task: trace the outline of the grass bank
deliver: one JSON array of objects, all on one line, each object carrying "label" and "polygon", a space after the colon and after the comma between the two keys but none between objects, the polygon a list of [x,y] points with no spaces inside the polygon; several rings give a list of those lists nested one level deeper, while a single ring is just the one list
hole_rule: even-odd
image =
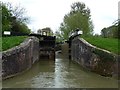
[{"label": "grass bank", "polygon": [[2,51],[4,51],[18,45],[25,40],[26,37],[27,39],[27,36],[14,36],[10,37],[2,37],[2,41],[0,43],[2,43]]},{"label": "grass bank", "polygon": [[118,43],[120,43],[120,39],[109,38],[95,37],[82,37],[91,44],[100,48],[105,49],[116,54],[119,54],[120,56],[120,48],[117,47],[119,47]]}]

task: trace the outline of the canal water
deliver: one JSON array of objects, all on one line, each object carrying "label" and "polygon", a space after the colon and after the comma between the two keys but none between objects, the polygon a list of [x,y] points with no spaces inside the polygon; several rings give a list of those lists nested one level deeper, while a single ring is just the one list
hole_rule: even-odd
[{"label": "canal water", "polygon": [[23,73],[22,74],[12,78],[5,80],[2,82],[3,88],[117,88],[118,86],[118,81],[112,78],[104,77],[86,70],[81,67],[78,64],[71,61],[69,61],[69,59],[61,54],[62,53],[57,52],[55,61],[51,60],[41,60],[35,64],[33,66],[31,69]]}]

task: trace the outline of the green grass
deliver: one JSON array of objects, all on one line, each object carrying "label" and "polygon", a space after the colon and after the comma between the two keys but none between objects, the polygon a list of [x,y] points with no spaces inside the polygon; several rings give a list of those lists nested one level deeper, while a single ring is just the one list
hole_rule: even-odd
[{"label": "green grass", "polygon": [[120,39],[109,38],[95,37],[82,37],[91,44],[100,48],[105,49],[116,54],[120,54],[120,48],[118,48],[118,43],[120,43]]},{"label": "green grass", "polygon": [[2,37],[2,41],[0,41],[1,44],[2,42],[2,51],[4,51],[18,45],[25,40],[26,37],[27,39],[27,36],[13,36],[11,37]]}]

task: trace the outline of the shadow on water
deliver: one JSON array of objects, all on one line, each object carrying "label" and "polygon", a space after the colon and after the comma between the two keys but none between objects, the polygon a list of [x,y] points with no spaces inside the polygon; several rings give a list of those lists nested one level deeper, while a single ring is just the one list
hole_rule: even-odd
[{"label": "shadow on water", "polygon": [[104,77],[94,73],[92,73],[89,71],[85,70],[78,65],[79,64],[74,63],[60,53],[58,52],[56,52],[56,59],[54,60],[41,60],[33,65],[33,67],[29,70],[25,72],[20,75],[17,76],[3,81],[3,88],[116,88],[118,87],[118,83],[116,79]]}]

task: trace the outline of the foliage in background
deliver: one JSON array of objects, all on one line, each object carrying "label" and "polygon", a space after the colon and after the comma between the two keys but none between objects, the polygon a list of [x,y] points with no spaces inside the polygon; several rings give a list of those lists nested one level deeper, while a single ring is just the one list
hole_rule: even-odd
[{"label": "foliage in background", "polygon": [[27,36],[15,36],[11,37],[2,37],[2,41],[0,41],[1,44],[2,42],[2,51],[4,51],[18,45],[22,42],[23,42],[26,37],[27,39]]},{"label": "foliage in background", "polygon": [[29,20],[25,15],[25,9],[20,7],[20,6],[13,7],[10,3],[0,3],[2,5],[0,6],[2,9],[2,32],[5,31],[17,32],[26,33],[30,33],[30,30],[27,26],[27,24]]},{"label": "foliage in background", "polygon": [[120,21],[118,20],[117,20],[114,25],[110,26],[106,28],[103,28],[101,31],[101,36],[107,38],[119,38],[120,34],[120,29],[117,27],[120,25]]},{"label": "foliage in background", "polygon": [[86,36],[92,35],[93,34],[93,30],[94,26],[93,26],[90,13],[90,9],[87,7],[86,6],[84,3],[78,2],[76,2],[72,4],[71,7],[71,11],[67,14],[65,15],[63,21],[60,26],[59,31],[56,32],[57,38],[59,39],[68,40],[69,34],[70,32],[76,30],[78,28],[84,32],[82,33]]},{"label": "foliage in background", "polygon": [[118,37],[120,40],[120,20],[119,18],[118,25]]},{"label": "foliage in background", "polygon": [[11,29],[12,25],[10,24],[12,24],[11,20],[12,14],[11,13],[5,5],[6,4],[1,4],[2,10],[2,22],[1,20],[2,24],[2,31],[6,31]]}]

